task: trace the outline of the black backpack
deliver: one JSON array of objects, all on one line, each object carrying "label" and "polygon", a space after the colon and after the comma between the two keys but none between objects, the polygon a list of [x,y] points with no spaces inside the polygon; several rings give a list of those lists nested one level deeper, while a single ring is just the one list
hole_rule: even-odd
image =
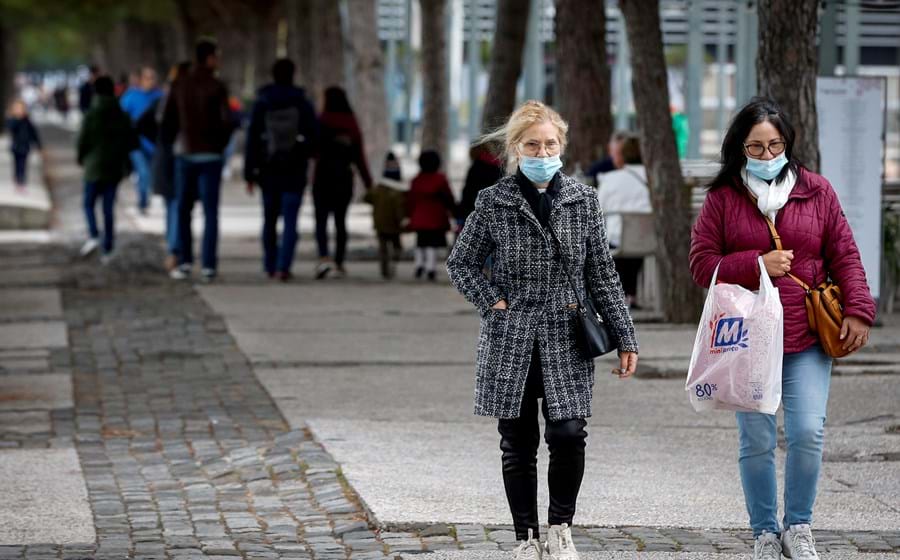
[{"label": "black backpack", "polygon": [[305,140],[300,131],[300,110],[296,107],[287,107],[287,108],[267,110],[265,116],[265,136],[267,143],[267,153],[270,158],[279,155],[287,155],[292,153],[297,144]]}]

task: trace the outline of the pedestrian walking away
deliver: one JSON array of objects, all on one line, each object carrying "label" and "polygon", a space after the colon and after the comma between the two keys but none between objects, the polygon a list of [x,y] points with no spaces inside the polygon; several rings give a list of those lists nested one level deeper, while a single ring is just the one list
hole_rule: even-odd
[{"label": "pedestrian walking away", "polygon": [[41,151],[41,144],[39,134],[29,117],[25,103],[21,100],[16,100],[11,104],[6,122],[6,127],[10,137],[10,148],[14,162],[13,179],[18,191],[27,187],[27,163],[29,154],[33,145]]},{"label": "pedestrian walking away", "polygon": [[[157,103],[164,93],[157,85],[157,76],[155,70],[145,66],[141,71],[138,85],[130,88],[121,96],[120,103],[123,110],[128,114],[136,128],[138,124],[145,115],[152,115]],[[154,153],[156,136],[143,134],[139,133],[139,147],[130,154],[130,159],[137,177],[138,211],[145,216],[148,208],[152,183],[152,174],[151,161]]]},{"label": "pedestrian walking away", "polygon": [[320,134],[314,176],[313,193],[316,221],[316,236],[320,261],[316,269],[316,278],[323,279],[332,271],[332,262],[329,253],[327,226],[329,216],[334,216],[336,243],[333,263],[336,275],[342,278],[346,273],[344,266],[347,241],[346,216],[353,194],[353,174],[351,166],[355,166],[367,190],[371,187],[372,181],[364,154],[362,133],[343,89],[336,87],[331,87],[325,90],[325,104],[319,120]]},{"label": "pedestrian walking away", "polygon": [[174,279],[183,279],[191,276],[193,265],[192,212],[197,199],[202,203],[204,219],[201,258],[202,279],[209,282],[216,277],[218,261],[219,205],[224,151],[235,127],[228,103],[228,94],[224,83],[216,77],[219,59],[216,43],[204,39],[197,43],[194,66],[187,75],[173,84],[164,112],[162,127],[163,141],[173,145],[178,138],[175,161],[175,181],[178,210],[179,252],[179,266],[169,274]]},{"label": "pedestrian walking away", "polygon": [[[782,383],[786,451],[784,487],[784,513],[779,524],[775,454],[777,438],[776,416],[754,412],[736,412],[739,435],[739,469],[749,518],[755,539],[754,560],[778,560],[783,554],[796,560],[814,560],[818,558],[810,528],[822,460],[824,430],[832,364],[808,322],[805,291],[791,275],[814,287],[829,277],[838,284],[843,295],[844,318],[841,333],[845,348],[855,352],[866,344],[876,312],[856,243],[835,191],[826,179],[807,169],[793,154],[795,130],[780,107],[772,99],[756,98],[738,112],[725,134],[721,152],[721,170],[709,186],[709,191],[692,232],[690,266],[694,280],[707,288],[718,266],[718,280],[753,290],[759,289],[759,256],[779,293],[784,315],[784,347]],[[777,249],[766,220],[775,223],[784,250]]]},{"label": "pedestrian walking away", "polygon": [[456,212],[456,206],[447,177],[439,171],[441,166],[441,159],[437,151],[425,150],[419,156],[420,172],[412,181],[408,198],[409,229],[416,232],[417,238],[415,253],[415,277],[420,280],[425,274],[430,281],[436,281],[436,250],[447,246],[446,235],[450,227],[450,219]]},{"label": "pedestrian walking away", "polygon": [[[247,136],[244,172],[248,193],[253,194],[255,185],[259,184],[262,192],[263,224],[262,232],[263,268],[268,277],[289,281],[298,237],[298,217],[307,182],[308,161],[313,151],[318,133],[315,112],[304,91],[293,84],[295,67],[292,61],[280,58],[272,67],[273,83],[260,89],[253,107]],[[279,244],[277,224],[281,217],[283,230]]]},{"label": "pedestrian walking away", "polygon": [[[94,82],[94,93],[91,109],[85,114],[77,140],[77,161],[84,169],[84,210],[88,228],[89,237],[80,251],[84,257],[96,250],[98,246],[102,247],[102,263],[108,262],[114,248],[114,210],[118,184],[127,173],[129,161],[129,153],[138,146],[138,139],[128,115],[122,111],[114,95],[114,85],[109,77],[101,76]],[[103,226],[103,237],[101,241],[95,214],[95,207],[98,200],[102,200]]]},{"label": "pedestrian walking away", "polygon": [[396,263],[400,260],[402,253],[401,235],[407,222],[406,211],[406,200],[408,187],[402,182],[400,164],[393,152],[389,152],[386,156],[383,175],[375,187],[367,192],[364,200],[373,206],[373,218],[374,228],[378,237],[378,248],[381,273],[384,279],[390,279],[394,277],[396,272]]},{"label": "pedestrian walking away", "polygon": [[[446,264],[451,282],[478,310],[481,318],[476,367],[475,414],[498,418],[504,484],[518,541],[517,559],[577,560],[578,556],[570,533],[585,465],[586,419],[591,413],[594,364],[578,344],[577,302],[587,296],[593,297],[618,346],[621,366],[613,372],[625,379],[636,370],[638,345],[629,311],[609,250],[602,214],[594,190],[560,172],[568,127],[559,114],[542,103],[530,100],[516,110],[502,128],[484,137],[483,142],[505,145],[505,159],[516,163],[516,171],[480,193]],[[537,501],[538,398],[546,424],[544,438],[550,450],[548,532],[546,544],[540,543]],[[482,268],[489,254],[495,259],[490,280]],[[574,280],[568,282],[566,266]]]}]

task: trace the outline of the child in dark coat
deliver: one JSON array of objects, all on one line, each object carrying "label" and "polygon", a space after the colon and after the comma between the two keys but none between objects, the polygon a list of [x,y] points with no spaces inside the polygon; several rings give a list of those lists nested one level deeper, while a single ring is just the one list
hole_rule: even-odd
[{"label": "child in dark coat", "polygon": [[28,117],[26,105],[20,100],[16,100],[11,105],[6,125],[10,135],[11,143],[10,147],[14,161],[14,179],[17,189],[25,189],[27,182],[27,161],[32,145],[40,149],[41,145],[40,139],[36,129]]},{"label": "child in dark coat", "polygon": [[382,179],[371,189],[366,194],[364,200],[373,205],[373,220],[379,243],[379,258],[381,266],[381,273],[384,279],[394,278],[396,263],[401,258],[402,248],[400,238],[406,219],[406,190],[401,178],[400,165],[393,152],[388,152],[386,159]]},{"label": "child in dark coat", "polygon": [[446,247],[446,233],[450,228],[450,218],[455,212],[455,203],[447,177],[440,172],[441,160],[437,151],[423,151],[419,157],[420,173],[413,179],[408,197],[409,229],[417,233],[417,245],[415,253],[416,278],[420,278],[426,273],[429,280],[434,281],[436,277],[436,248]]}]

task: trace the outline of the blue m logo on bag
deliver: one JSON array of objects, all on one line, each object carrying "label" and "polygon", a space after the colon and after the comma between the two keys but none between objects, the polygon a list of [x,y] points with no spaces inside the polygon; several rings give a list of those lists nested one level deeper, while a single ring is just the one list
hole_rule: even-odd
[{"label": "blue m logo on bag", "polygon": [[712,351],[716,353],[722,352],[733,351],[748,347],[749,334],[749,330],[744,328],[743,321],[744,317],[720,317],[715,323],[713,335]]}]

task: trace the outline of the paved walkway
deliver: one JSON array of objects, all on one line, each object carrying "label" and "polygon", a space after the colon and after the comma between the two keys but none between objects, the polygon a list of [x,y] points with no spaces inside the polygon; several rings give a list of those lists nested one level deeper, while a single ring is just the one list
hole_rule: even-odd
[{"label": "paved walkway", "polygon": [[[251,256],[225,261],[221,283],[202,288],[168,281],[161,271],[162,250],[158,239],[141,234],[127,215],[130,193],[123,184],[119,252],[109,267],[76,257],[79,222],[77,170],[62,160],[57,174],[60,244],[0,244],[0,431],[0,558],[235,558],[370,559],[438,551],[434,559],[487,560],[506,558],[514,544],[497,484],[481,501],[467,502],[446,492],[451,487],[483,488],[480,479],[498,474],[495,428],[469,417],[473,314],[445,284],[377,281],[374,263],[354,263],[348,281],[319,283],[302,279],[289,287],[270,283],[250,271]],[[740,523],[721,522],[721,506],[741,518],[733,470],[723,474],[729,489],[680,504],[686,512],[713,512],[712,523],[687,523],[646,500],[622,500],[620,492],[642,487],[649,495],[676,500],[663,476],[693,454],[678,448],[705,433],[722,442],[733,438],[726,416],[697,417],[688,412],[676,379],[642,379],[622,386],[602,377],[598,382],[600,410],[590,429],[598,466],[610,452],[632,463],[611,461],[584,494],[582,523],[575,530],[576,543],[588,560],[615,557],[669,560],[747,554],[750,536]],[[832,454],[821,507],[820,550],[842,558],[875,551],[895,560],[900,552],[900,490],[896,438],[898,377],[883,372],[836,381]],[[650,329],[648,351],[662,359],[683,333],[660,326]],[[435,460],[433,450],[481,469],[464,477],[458,462]],[[437,504],[439,518],[418,511],[422,504]],[[629,434],[612,448],[605,444],[616,433]],[[471,448],[455,447],[453,433],[462,438]]]}]

